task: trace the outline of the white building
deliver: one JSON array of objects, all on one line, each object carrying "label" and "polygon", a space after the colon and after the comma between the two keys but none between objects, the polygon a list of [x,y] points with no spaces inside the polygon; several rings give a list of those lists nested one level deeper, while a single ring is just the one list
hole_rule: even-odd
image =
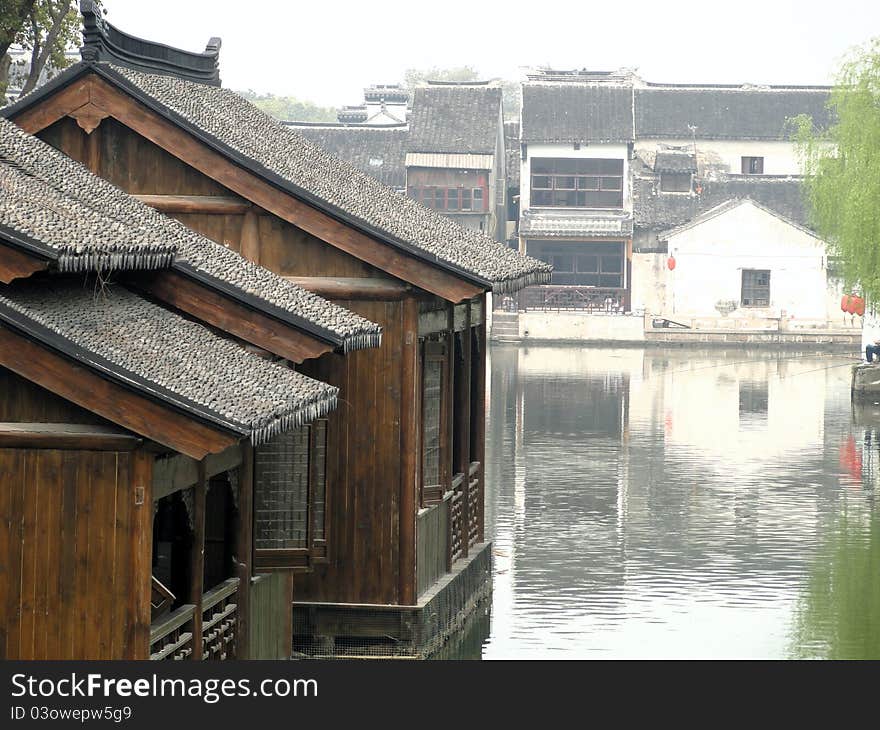
[{"label": "white building", "polygon": [[715,207],[685,224],[660,235],[660,240],[667,242],[669,261],[674,261],[674,268],[665,267],[665,311],[669,317],[692,324],[695,319],[718,326],[720,320],[746,320],[751,328],[815,325],[824,326],[828,319],[829,298],[826,294],[828,287],[826,245],[814,233],[764,206],[748,199],[732,199]]},{"label": "white building", "polygon": [[[812,326],[843,326],[843,316],[829,305],[841,284],[829,273],[823,245],[809,232],[798,155],[791,137],[791,119],[803,113],[811,117],[818,128],[829,124],[829,86],[688,85],[648,83],[627,69],[615,72],[545,71],[530,74],[524,86],[521,125],[520,250],[554,264],[553,284],[528,290],[520,297],[520,310],[603,310],[610,300],[614,311],[663,315],[682,314],[688,306],[695,316],[726,319],[714,307],[721,300],[741,302],[741,291],[726,285],[724,297],[687,289],[673,307],[673,278],[667,268],[669,235],[672,229],[701,220],[700,232],[711,230],[719,246],[699,253],[706,257],[736,255],[739,269],[767,269],[747,261],[758,244],[740,224],[740,218],[751,216],[762,244],[771,242],[786,264],[774,263],[776,307],[752,308],[738,316],[737,326],[748,320],[761,328],[781,316],[777,310]],[[783,288],[788,277],[801,277],[799,293],[813,302],[792,301]],[[807,241],[817,252],[808,267],[794,252]],[[743,207],[728,202],[749,197],[756,204]],[[721,204],[737,209],[720,216]],[[717,328],[718,320],[696,325]],[[703,273],[716,274],[710,265]]]}]

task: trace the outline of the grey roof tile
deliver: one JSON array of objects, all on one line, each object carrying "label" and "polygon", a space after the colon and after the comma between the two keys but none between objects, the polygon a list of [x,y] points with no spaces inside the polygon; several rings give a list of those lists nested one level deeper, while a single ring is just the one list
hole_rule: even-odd
[{"label": "grey roof tile", "polygon": [[27,327],[30,336],[58,349],[110,377],[123,380],[137,390],[261,443],[275,434],[313,420],[334,409],[339,389],[312,379],[288,367],[250,354],[235,342],[221,338],[205,327],[160,307],[121,286],[100,287],[66,277],[39,281],[27,280],[0,287],[0,319]]},{"label": "grey roof tile", "polygon": [[374,178],[383,184],[393,188],[402,189],[406,187],[405,154],[405,146],[407,135],[406,125],[389,127],[378,125],[350,126],[346,125],[327,125],[285,122],[285,126],[294,129],[307,139],[336,157],[352,165],[362,172]]},{"label": "grey roof tile", "polygon": [[634,140],[633,121],[633,91],[631,86],[603,83],[532,83],[523,84],[522,128],[521,133],[522,141],[528,143],[569,143],[582,142],[605,143],[622,143]]},{"label": "grey roof tile", "polygon": [[[12,164],[8,176],[33,187],[43,185],[53,196],[36,198],[33,206],[6,214],[10,221],[28,219],[35,221],[30,229],[48,241],[66,239],[71,250],[88,252],[103,239],[72,223],[69,215],[61,217],[60,199],[66,201],[69,209],[82,216],[82,222],[105,222],[101,230],[108,236],[116,231],[117,240],[103,244],[109,251],[117,251],[125,245],[137,252],[149,252],[160,246],[177,252],[177,266],[187,266],[278,312],[282,316],[291,315],[340,340],[345,351],[378,345],[381,338],[381,327],[292,283],[193,231],[181,223],[143,204],[44,142],[23,132],[13,123],[0,119],[0,157]],[[108,259],[93,257],[88,260],[99,265],[88,268],[131,268],[127,259],[113,261],[118,265],[107,267]],[[84,268],[70,264],[63,268]]]},{"label": "grey roof tile", "polygon": [[797,176],[763,176],[723,175],[719,178],[697,180],[694,194],[665,194],[659,191],[659,184],[654,177],[636,178],[633,183],[633,208],[635,228],[660,231],[683,224],[722,203],[733,198],[749,198],[801,226],[808,226],[808,211],[804,198],[803,179]]},{"label": "grey roof tile", "polygon": [[66,178],[69,159],[65,157],[57,167],[51,163],[61,155],[48,153],[47,146],[22,131],[13,123],[0,118],[0,229],[6,229],[6,237],[27,242],[62,271],[124,269],[148,269],[167,268],[172,262],[178,246],[174,239],[144,224],[133,225],[114,210],[115,191],[96,185],[87,202],[67,192]]},{"label": "grey roof tile", "polygon": [[598,237],[630,237],[632,233],[632,219],[627,215],[597,212],[589,214],[566,211],[545,211],[525,210],[520,219],[520,235],[533,238]]},{"label": "grey roof tile", "polygon": [[531,284],[548,282],[552,268],[548,264],[520,254],[482,233],[470,230],[383,185],[379,182],[326,152],[295,130],[288,128],[230,90],[199,84],[169,76],[149,75],[126,68],[96,64],[110,79],[126,83],[187,125],[215,141],[259,174],[273,177],[295,195],[306,196],[325,209],[340,213],[353,224],[421,258],[465,277],[470,276],[497,291],[512,291]]},{"label": "grey roof tile", "polygon": [[495,150],[502,108],[502,91],[500,87],[483,84],[436,84],[415,88],[409,121],[410,133],[407,145],[407,152],[493,154]]},{"label": "grey roof tile", "polygon": [[826,127],[832,119],[826,106],[830,89],[818,87],[796,88],[760,87],[712,87],[696,88],[669,87],[664,88],[640,88],[635,91],[635,131],[638,138],[656,138],[691,139],[692,135],[688,125],[696,126],[695,135],[699,139],[785,140],[789,138],[788,119],[803,113],[810,114],[818,127]]},{"label": "grey roof tile", "polygon": [[654,167],[655,172],[679,173],[696,172],[697,170],[696,158],[693,153],[677,151],[658,151],[655,156]]}]

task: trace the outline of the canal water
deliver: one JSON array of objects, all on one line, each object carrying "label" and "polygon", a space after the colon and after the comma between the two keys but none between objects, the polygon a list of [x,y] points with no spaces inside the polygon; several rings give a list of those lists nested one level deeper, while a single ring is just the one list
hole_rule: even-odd
[{"label": "canal water", "polygon": [[880,658],[880,519],[875,503],[880,481],[880,414],[852,412],[849,391],[851,357],[811,353],[679,348],[664,350],[494,346],[490,353],[490,405],[487,432],[487,530],[494,542],[493,603],[489,620],[475,623],[479,634],[459,655],[505,658]]}]

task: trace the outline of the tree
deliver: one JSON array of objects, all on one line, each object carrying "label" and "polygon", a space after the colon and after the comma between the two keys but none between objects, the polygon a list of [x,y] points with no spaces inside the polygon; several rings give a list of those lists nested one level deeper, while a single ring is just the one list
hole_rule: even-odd
[{"label": "tree", "polygon": [[811,210],[811,221],[820,236],[826,240],[840,259],[842,275],[847,286],[859,288],[870,302],[880,303],[880,170],[880,39],[875,39],[851,54],[841,67],[828,104],[833,121],[827,130],[815,129],[810,117],[802,115],[794,119],[794,136],[803,162],[807,200]]},{"label": "tree", "polygon": [[76,45],[79,37],[80,21],[76,0],[5,0],[0,13],[0,93],[5,93],[7,84],[10,61],[7,50],[15,42],[30,52],[30,67],[21,92],[26,94],[36,86],[44,69],[48,66],[60,70],[68,64],[64,51]]},{"label": "tree", "polygon": [[479,72],[471,66],[459,66],[461,67],[444,68],[416,69],[412,68],[405,70],[403,84],[410,92],[419,84],[431,81],[466,82],[479,80]]},{"label": "tree", "polygon": [[337,113],[335,108],[321,107],[311,102],[297,99],[293,97],[277,96],[270,93],[260,94],[251,90],[238,92],[241,96],[250,101],[269,115],[281,120],[313,122],[337,122]]}]

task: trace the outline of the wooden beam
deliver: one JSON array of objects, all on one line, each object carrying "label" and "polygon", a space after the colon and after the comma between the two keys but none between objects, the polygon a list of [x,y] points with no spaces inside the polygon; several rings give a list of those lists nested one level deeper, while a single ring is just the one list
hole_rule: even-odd
[{"label": "wooden beam", "polygon": [[239,581],[237,642],[236,659],[250,659],[250,649],[249,642],[251,581],[253,561],[253,543],[254,463],[252,442],[248,441],[242,445],[243,458],[239,473],[239,485],[238,514],[236,555]]},{"label": "wooden beam", "polygon": [[0,424],[0,448],[17,448],[106,451],[131,451],[137,448],[143,443],[142,439],[130,433],[112,427],[63,423],[13,423],[5,422]]},{"label": "wooden beam", "polygon": [[199,460],[208,454],[222,451],[238,441],[239,437],[215,429],[103,378],[88,368],[51,351],[0,324],[0,364],[25,378],[78,405],[140,435]]},{"label": "wooden beam", "polygon": [[242,256],[257,264],[260,264],[260,244],[259,225],[257,217],[253,209],[249,209],[245,214],[241,232],[240,245],[240,252]]},{"label": "wooden beam", "polygon": [[417,495],[419,491],[421,452],[420,427],[418,415],[421,411],[421,396],[420,351],[418,337],[419,303],[415,297],[411,297],[403,302],[402,324],[403,336],[401,378],[401,403],[406,405],[402,406],[400,430],[401,479],[399,501],[399,581],[398,602],[403,605],[412,605],[416,598],[416,541]]},{"label": "wooden beam", "polygon": [[165,270],[153,273],[148,276],[140,276],[133,280],[137,286],[159,300],[191,315],[212,326],[293,362],[300,363],[307,359],[312,359],[335,349],[332,344],[317,339],[287,324],[249,308],[222,294],[177,272]]},{"label": "wooden beam", "polygon": [[31,277],[34,273],[49,269],[49,262],[44,259],[31,256],[13,247],[0,243],[0,281],[6,285],[17,279]]},{"label": "wooden beam", "polygon": [[[91,76],[82,81],[87,98],[58,116],[64,105],[57,94],[14,120],[33,134],[89,101],[134,131],[192,167],[246,199],[331,245],[401,279],[453,302],[458,302],[475,297],[485,289],[363,232],[351,225],[340,221],[267,182],[204,144],[189,133],[97,76]],[[41,114],[37,112],[45,106],[52,107]]]},{"label": "wooden beam", "polygon": [[93,76],[89,76],[80,79],[40,101],[37,105],[33,106],[17,115],[13,121],[26,132],[34,134],[50,126],[57,121],[69,115],[90,102]]},{"label": "wooden beam", "polygon": [[385,301],[398,301],[409,295],[413,290],[411,285],[389,279],[371,278],[317,277],[302,277],[284,276],[285,279],[309,291],[326,298],[336,300],[349,300],[364,301],[368,300]]},{"label": "wooden beam", "polygon": [[478,513],[478,541],[482,542],[484,538],[485,496],[485,468],[486,398],[486,373],[487,353],[486,349],[485,294],[480,298],[477,321],[473,327],[478,348],[475,372],[475,381],[471,387],[475,396],[473,422],[473,426],[476,430],[473,440],[475,447],[471,455],[471,460],[480,462],[477,505]]},{"label": "wooden beam", "polygon": [[239,198],[224,196],[170,195],[141,195],[132,195],[141,202],[163,213],[205,214],[224,215],[242,215],[252,208],[251,204]]},{"label": "wooden beam", "polygon": [[132,499],[131,526],[131,574],[134,587],[128,613],[130,620],[128,631],[127,650],[127,659],[149,659],[151,612],[151,587],[152,565],[153,502],[151,493],[152,479],[152,454],[137,450],[133,455],[131,488],[127,497]]},{"label": "wooden beam", "polygon": [[[163,458],[156,458],[153,468],[153,498],[155,502],[177,491],[191,487],[198,481],[198,461],[182,454],[177,454]],[[234,469],[242,463],[243,444],[235,444],[218,454],[210,454],[202,460],[205,465],[206,476],[210,478],[218,474]]]}]

